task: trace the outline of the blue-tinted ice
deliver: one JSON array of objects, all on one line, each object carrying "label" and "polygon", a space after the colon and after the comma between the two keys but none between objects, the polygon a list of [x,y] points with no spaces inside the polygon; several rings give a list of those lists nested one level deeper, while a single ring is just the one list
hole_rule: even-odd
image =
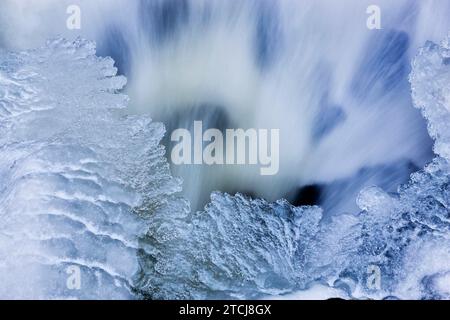
[{"label": "blue-tinted ice", "polygon": [[[422,110],[435,144],[436,158],[393,195],[375,186],[362,191],[356,200],[361,211],[326,217],[319,207],[294,207],[284,200],[271,203],[237,194],[232,196],[218,192],[211,194],[211,202],[202,212],[191,212],[187,201],[176,194],[181,190],[181,182],[171,176],[161,143],[165,127],[145,116],[126,116],[127,97],[120,92],[127,80],[117,75],[112,58],[97,58],[92,42],[53,40],[44,48],[18,53],[0,53],[0,274],[0,298],[7,298],[257,298],[305,290],[317,284],[336,288],[342,297],[371,298],[450,298],[450,39],[439,45],[427,43],[414,60],[410,79],[415,106]],[[67,270],[75,266],[81,271],[80,290],[69,287]],[[379,288],[371,281],[379,270]]]}]

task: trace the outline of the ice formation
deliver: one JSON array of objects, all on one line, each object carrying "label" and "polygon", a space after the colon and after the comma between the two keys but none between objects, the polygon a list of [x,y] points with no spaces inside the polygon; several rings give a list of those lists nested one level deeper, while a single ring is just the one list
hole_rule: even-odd
[{"label": "ice formation", "polygon": [[[423,47],[413,61],[410,78],[413,101],[416,107],[421,109],[427,121],[430,134],[435,140],[434,150],[437,157],[422,170],[413,174],[408,184],[400,186],[396,194],[389,194],[376,187],[372,187],[362,190],[356,202],[362,211],[358,217],[358,223],[354,225],[360,230],[352,246],[357,245],[346,258],[348,265],[340,271],[339,279],[335,282],[338,286],[345,282],[345,288],[350,295],[378,298],[423,299],[450,299],[450,287],[449,277],[450,267],[450,190],[449,141],[450,105],[449,100],[450,86],[449,43],[447,39],[440,45],[429,42]],[[367,269],[370,265],[380,267],[381,287],[377,291],[367,287]],[[345,250],[345,245],[340,250]]]},{"label": "ice formation", "polygon": [[220,193],[212,193],[211,202],[203,212],[195,212],[171,221],[172,218],[162,217],[161,222],[156,224],[153,232],[149,233],[146,243],[155,250],[146,250],[151,255],[143,256],[144,265],[142,271],[140,285],[144,294],[152,298],[192,299],[231,298],[257,298],[264,294],[280,294],[302,286],[311,277],[306,273],[314,248],[311,243],[317,231],[322,212],[318,207],[295,208],[286,201],[280,201],[270,204],[263,200],[252,200],[241,195],[232,196]]},{"label": "ice formation", "polygon": [[[449,133],[450,53],[447,41],[440,46],[428,42],[414,60],[410,78],[415,106],[421,109],[429,124],[430,135],[436,140],[435,151],[438,156],[422,170],[412,175],[409,183],[399,187],[397,194],[389,194],[375,186],[362,191],[356,201],[362,212],[351,214],[343,214],[327,219],[322,218],[322,209],[315,207],[295,208],[282,201],[272,204],[238,195],[233,197],[225,194],[215,193],[205,211],[189,214],[176,223],[167,223],[162,235],[152,234],[153,242],[174,232],[177,236],[168,241],[160,242],[157,250],[146,261],[140,284],[144,291],[153,298],[252,298],[314,288],[321,284],[339,291],[331,291],[341,297],[403,299],[450,298],[450,226]],[[379,286],[370,285],[372,270],[379,270]]]},{"label": "ice formation", "polygon": [[428,122],[428,129],[435,142],[434,150],[437,157],[421,171],[412,175],[410,183],[399,188],[399,195],[389,196],[378,190],[371,189],[362,192],[358,200],[361,208],[365,210],[367,215],[374,217],[387,217],[377,222],[377,229],[382,236],[375,239],[384,245],[384,257],[379,260],[388,276],[384,289],[400,298],[418,299],[423,298],[431,298],[450,299],[449,273],[450,269],[450,161],[450,120],[450,66],[449,62],[450,54],[449,37],[439,45],[428,41],[413,61],[413,68],[410,78],[413,100],[416,107],[421,109],[424,116]]},{"label": "ice formation", "polygon": [[[15,54],[0,51],[0,298],[132,298],[133,277],[139,266],[138,261],[139,237],[145,234],[149,226],[148,215],[164,208],[172,194],[179,190],[179,182],[170,176],[163,149],[158,143],[164,133],[163,125],[150,122],[150,118],[123,116],[117,110],[126,106],[128,98],[117,92],[127,83],[125,78],[116,76],[113,59],[95,57],[95,44],[81,40],[73,42],[56,40],[48,42],[47,47]],[[80,279],[71,286],[68,282],[74,269]]]},{"label": "ice formation", "polygon": [[[414,60],[410,78],[414,103],[423,113],[428,122],[430,135],[435,139],[436,158],[421,171],[412,175],[409,183],[400,187],[397,194],[388,194],[376,186],[363,190],[356,201],[362,212],[325,217],[320,207],[294,207],[284,200],[271,203],[237,194],[233,196],[218,192],[211,194],[211,202],[204,211],[190,212],[189,203],[177,195],[182,183],[171,176],[160,142],[164,133],[163,124],[153,123],[147,116],[125,116],[127,97],[119,92],[125,84],[125,78],[116,76],[113,59],[96,57],[94,44],[86,41],[53,40],[44,48],[18,53],[0,52],[0,284],[0,298],[148,298],[152,299],[183,298],[261,298],[268,295],[280,295],[309,289],[326,288],[329,294],[345,297],[370,298],[450,298],[450,129],[450,49],[448,40],[439,45],[427,43]],[[69,267],[78,267],[81,272],[81,288],[73,289],[67,283]],[[374,266],[380,270],[380,288],[367,287],[368,269]]]}]

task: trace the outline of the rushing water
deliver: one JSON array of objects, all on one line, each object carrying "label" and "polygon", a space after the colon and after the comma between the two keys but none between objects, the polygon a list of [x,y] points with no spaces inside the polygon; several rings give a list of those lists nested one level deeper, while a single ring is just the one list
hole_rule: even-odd
[{"label": "rushing water", "polygon": [[128,77],[127,93],[131,96],[131,106],[135,111],[149,113],[154,119],[165,123],[168,131],[165,145],[170,147],[168,136],[176,128],[192,128],[193,120],[202,120],[207,128],[280,128],[280,172],[277,176],[261,177],[258,170],[250,166],[172,166],[172,173],[184,179],[184,192],[194,208],[200,209],[208,202],[211,191],[242,192],[273,201],[283,197],[297,204],[319,203],[332,211],[355,210],[354,195],[365,184],[378,184],[390,190],[406,180],[411,172],[431,158],[431,143],[419,112],[411,107],[410,92],[407,80],[412,56],[425,39],[436,40],[443,37],[449,27],[449,4],[443,1],[380,1],[382,30],[369,30],[366,25],[368,1],[290,1],[145,0],[139,1],[79,1],[82,12],[82,29],[73,31],[65,30],[64,1],[31,1],[32,6],[8,1],[2,15],[6,31],[14,29],[14,37],[5,31],[3,37],[9,46],[29,46],[57,33],[71,37],[80,35],[97,40],[99,54],[113,57],[120,72]]},{"label": "rushing water", "polygon": [[[381,11],[381,30],[371,30],[366,26],[367,8],[373,1],[251,0],[234,1],[222,0],[150,0],[132,1],[108,0],[63,1],[57,0],[21,1],[5,0],[0,10],[0,46],[11,51],[42,46],[45,39],[61,35],[71,40],[79,36],[97,41],[97,55],[113,57],[120,74],[126,75],[128,82],[123,90],[131,97],[128,112],[138,117],[147,114],[165,125],[167,133],[162,143],[171,151],[170,133],[177,128],[192,129],[194,121],[201,120],[208,128],[280,129],[280,172],[275,176],[260,176],[258,167],[244,166],[171,165],[171,175],[183,178],[182,194],[188,199],[193,210],[200,210],[210,201],[212,191],[237,192],[272,201],[284,198],[297,205],[307,204],[320,205],[328,217],[358,210],[355,199],[363,187],[376,185],[391,193],[401,184],[407,182],[411,173],[422,167],[433,158],[432,143],[419,110],[413,107],[408,79],[411,69],[411,60],[426,40],[440,41],[450,29],[450,1],[378,1]],[[265,212],[268,204],[261,200],[250,201],[239,196],[233,199],[213,193],[212,202],[207,209],[212,217],[221,216],[232,221],[239,221],[241,209],[231,210],[228,206],[236,203],[255,225],[254,229],[260,232],[259,226],[274,224],[273,229],[265,230],[263,245],[272,243],[271,234],[277,234],[279,223],[297,223],[296,214],[312,211],[311,216],[302,217],[303,224],[315,225],[320,214],[314,209],[293,209],[283,202],[269,207],[283,218],[253,218],[258,211]],[[290,275],[288,268],[273,274],[264,270],[273,267],[270,262],[260,274],[271,274],[263,279],[277,288],[287,282],[292,284],[305,276],[295,267],[296,275]],[[81,30],[66,29],[66,9],[69,4],[78,4],[81,9]],[[208,238],[209,223],[195,223],[205,234],[202,244],[216,241]],[[288,248],[274,245],[278,255],[289,258]],[[160,261],[153,267],[163,274],[168,264]],[[236,241],[243,232],[235,239],[224,237],[231,247],[237,248]],[[240,256],[238,251],[235,265],[242,266],[245,253]],[[149,287],[144,273],[141,287]],[[122,85],[114,85],[108,90],[120,90]],[[126,250],[132,257],[135,244]],[[126,276],[120,277],[126,285],[131,281]],[[191,221],[202,220],[192,212]],[[151,284],[151,290],[158,291],[158,285]],[[78,70],[70,67],[75,78]],[[250,212],[244,210],[247,206],[255,208]],[[173,253],[171,245],[165,254]],[[128,200],[127,205],[133,206],[133,200]],[[98,112],[106,112],[106,108],[99,108]],[[137,268],[133,261],[129,269]]]}]

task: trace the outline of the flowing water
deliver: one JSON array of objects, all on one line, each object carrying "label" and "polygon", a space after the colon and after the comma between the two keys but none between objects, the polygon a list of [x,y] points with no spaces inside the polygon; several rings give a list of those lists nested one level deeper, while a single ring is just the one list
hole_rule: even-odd
[{"label": "flowing water", "polygon": [[[271,201],[284,198],[296,205],[316,204],[321,206],[328,217],[358,210],[355,199],[363,187],[377,185],[389,192],[395,191],[400,184],[407,182],[411,174],[433,159],[432,144],[424,118],[413,106],[408,76],[411,70],[411,60],[426,40],[438,41],[444,38],[450,28],[450,2],[441,0],[407,1],[378,1],[381,11],[381,30],[370,30],[366,24],[369,15],[366,11],[373,1],[251,0],[234,1],[222,0],[79,0],[30,0],[22,1],[4,0],[0,9],[0,47],[12,50],[40,47],[46,39],[61,35],[71,40],[79,36],[97,41],[97,55],[112,56],[120,73],[129,79],[123,91],[131,97],[128,112],[139,116],[146,114],[165,125],[166,135],[163,140],[169,160],[171,147],[170,134],[174,129],[185,128],[192,131],[194,121],[202,120],[205,128],[280,129],[280,172],[274,176],[260,176],[258,166],[228,165],[171,165],[172,175],[183,178],[182,194],[188,199],[193,210],[200,210],[208,203],[212,192],[242,193]],[[81,7],[81,30],[66,29],[66,7],[75,3]],[[74,78],[78,70],[71,69]]]}]

